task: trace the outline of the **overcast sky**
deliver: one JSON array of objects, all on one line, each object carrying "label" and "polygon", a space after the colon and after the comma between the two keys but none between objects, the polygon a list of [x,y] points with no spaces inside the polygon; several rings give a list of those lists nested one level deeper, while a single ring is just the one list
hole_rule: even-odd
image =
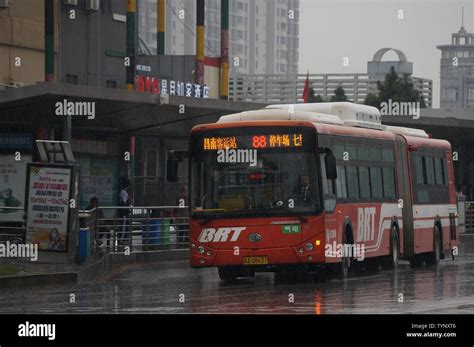
[{"label": "overcast sky", "polygon": [[[385,47],[401,49],[413,64],[413,72],[414,76],[433,80],[433,107],[439,107],[439,96],[440,52],[435,46],[451,43],[451,34],[458,31],[461,26],[461,10],[464,6],[464,26],[468,32],[472,32],[474,25],[474,0],[300,0],[300,58],[299,65],[300,73],[338,73],[366,73],[367,63],[378,49]],[[396,60],[396,53],[388,52],[382,60]],[[343,59],[346,55],[350,59],[348,68],[343,66]],[[404,19],[398,19],[398,10],[403,10]]]}]

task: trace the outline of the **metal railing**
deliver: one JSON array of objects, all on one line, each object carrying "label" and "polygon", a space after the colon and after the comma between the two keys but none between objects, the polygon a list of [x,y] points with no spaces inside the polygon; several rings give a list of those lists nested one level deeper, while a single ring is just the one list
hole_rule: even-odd
[{"label": "metal railing", "polygon": [[24,243],[24,237],[26,229],[26,222],[24,208],[22,207],[10,207],[2,206],[0,209],[0,243],[11,242],[20,243]]},{"label": "metal railing", "polygon": [[90,234],[90,248],[93,254],[98,254],[124,252],[142,252],[168,249],[184,249],[188,247],[189,232],[188,221],[188,207],[172,206],[116,207],[101,207],[90,210],[81,210],[79,213],[81,228],[86,228]]}]

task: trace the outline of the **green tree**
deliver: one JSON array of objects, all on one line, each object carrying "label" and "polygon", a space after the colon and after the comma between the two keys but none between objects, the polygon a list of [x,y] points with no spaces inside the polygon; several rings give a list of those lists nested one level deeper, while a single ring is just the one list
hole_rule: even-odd
[{"label": "green tree", "polygon": [[389,73],[385,77],[384,83],[379,81],[377,83],[378,94],[369,93],[364,100],[364,104],[376,107],[380,109],[383,102],[389,102],[390,99],[393,102],[420,102],[420,107],[425,109],[426,105],[423,96],[414,86],[407,74],[400,78],[396,72],[394,67],[392,66]]},{"label": "green tree", "polygon": [[380,108],[381,101],[380,100],[379,96],[375,93],[368,93],[364,101],[364,104],[378,108]]},{"label": "green tree", "polygon": [[324,98],[322,96],[318,94],[315,99],[315,102],[319,103],[321,102],[325,102]]},{"label": "green tree", "polygon": [[420,102],[420,108],[426,108],[426,106],[423,95],[417,90],[407,74],[403,74],[405,75],[398,81],[398,91],[397,96],[400,102]]},{"label": "green tree", "polygon": [[339,86],[339,87],[335,89],[334,94],[336,94],[332,96],[330,100],[332,102],[336,102],[347,101],[347,97],[343,88]]},{"label": "green tree", "polygon": [[318,94],[316,95],[314,88],[310,88],[309,100],[307,101],[310,103],[314,103],[325,102],[325,100]]}]

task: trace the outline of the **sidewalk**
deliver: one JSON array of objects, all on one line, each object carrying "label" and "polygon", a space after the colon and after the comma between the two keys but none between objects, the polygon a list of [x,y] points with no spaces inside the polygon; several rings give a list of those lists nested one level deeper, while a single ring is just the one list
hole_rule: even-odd
[{"label": "sidewalk", "polygon": [[0,262],[0,288],[12,288],[26,286],[32,286],[52,284],[77,283],[91,281],[96,281],[108,276],[115,271],[129,265],[141,263],[164,261],[180,260],[187,259],[189,255],[187,248],[177,250],[164,250],[144,252],[135,252],[128,255],[121,253],[109,253],[101,257],[89,260],[85,263],[80,265],[75,263],[63,263],[45,262],[14,259],[2,259]]},{"label": "sidewalk", "polygon": [[33,261],[22,259],[2,259],[0,263],[0,288],[8,288],[32,285],[39,285],[65,283],[77,282],[78,273],[92,264],[88,263],[81,265],[73,263],[60,263]]},{"label": "sidewalk", "polygon": [[[46,262],[40,262],[38,261],[34,262],[30,261],[10,260],[6,261],[2,259],[0,263],[0,278],[6,275],[30,275],[37,274],[54,273],[75,272],[81,270],[85,265],[71,264],[61,264]],[[16,273],[9,273],[14,271]]]}]

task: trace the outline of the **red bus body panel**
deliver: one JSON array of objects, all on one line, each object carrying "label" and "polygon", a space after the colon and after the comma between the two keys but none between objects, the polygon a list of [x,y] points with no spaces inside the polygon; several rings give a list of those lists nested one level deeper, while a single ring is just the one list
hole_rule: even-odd
[{"label": "red bus body panel", "polygon": [[[341,258],[325,254],[325,249],[342,243],[342,236],[347,224],[351,228],[355,244],[365,248],[365,258],[390,255],[390,235],[392,226],[396,225],[399,232],[401,255],[404,251],[403,244],[404,232],[401,209],[397,203],[363,202],[359,203],[337,203],[333,213],[323,213],[318,216],[305,216],[306,222],[294,217],[219,219],[204,221],[190,219],[190,262],[193,267],[244,265],[243,259],[248,256],[268,258],[268,265],[299,264],[320,264],[340,262]],[[433,251],[433,230],[436,222],[441,222],[443,250],[448,252],[458,245],[459,241],[457,222],[456,195],[450,145],[448,141],[404,136],[407,144],[407,158],[410,150],[417,147],[430,147],[444,150],[448,171],[449,204],[439,204],[413,205],[413,218],[415,238],[415,254]],[[212,129],[263,126],[302,126],[315,128],[318,134],[325,134],[377,139],[395,142],[396,136],[403,136],[385,131],[326,124],[319,124],[303,121],[250,121],[246,122],[208,124],[194,127],[192,132]],[[224,242],[222,237],[216,242],[201,242],[200,238],[207,227],[219,235],[226,234],[227,238]],[[283,234],[282,225],[301,225],[301,232],[292,234]],[[449,213],[456,212],[454,236],[449,221]],[[249,238],[251,234],[258,234],[263,238],[258,242],[252,242]],[[232,241],[233,230],[228,229],[242,228],[237,239]],[[315,246],[310,252],[305,247],[309,242]],[[204,247],[205,251],[202,255],[196,251],[199,246]],[[411,180],[410,187],[403,188],[410,190],[413,197]],[[412,177],[410,163],[407,163]],[[304,252],[300,253],[300,248],[304,248]]]}]

